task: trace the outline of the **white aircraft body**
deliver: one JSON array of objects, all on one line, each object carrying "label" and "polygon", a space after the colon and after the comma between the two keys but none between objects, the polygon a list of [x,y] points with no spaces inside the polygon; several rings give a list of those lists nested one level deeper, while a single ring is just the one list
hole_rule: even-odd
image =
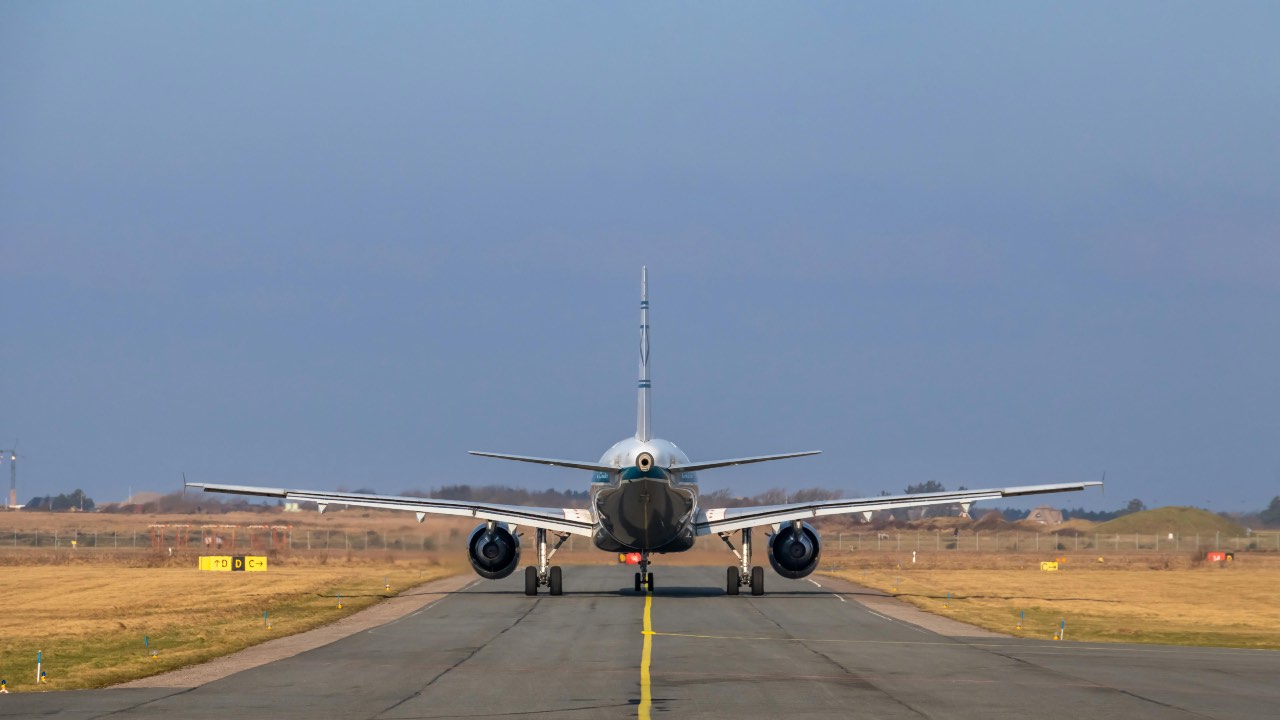
[{"label": "white aircraft body", "polygon": [[[592,475],[589,509],[541,508],[369,494],[198,483],[187,483],[204,491],[272,497],[315,502],[322,513],[330,504],[410,511],[421,521],[429,514],[472,517],[482,521],[470,535],[466,551],[477,574],[490,579],[506,578],[520,566],[520,527],[535,530],[536,564],[525,567],[525,592],[532,596],[545,586],[553,596],[563,594],[562,569],[549,563],[556,551],[572,534],[590,537],[597,548],[612,553],[639,553],[640,572],[635,573],[635,591],[653,590],[653,574],[648,570],[652,554],[687,551],[698,536],[717,534],[738,558],[738,563],[728,568],[726,590],[731,596],[748,586],[752,595],[764,594],[764,570],[752,564],[752,529],[768,526],[767,556],[776,573],[792,579],[804,578],[817,568],[821,547],[819,533],[805,521],[822,516],[858,513],[868,520],[875,511],[958,503],[966,512],[975,501],[1007,497],[1080,490],[1101,482],[1085,482],[793,503],[769,506],[703,509],[698,502],[698,471],[817,454],[813,451],[700,462],[694,462],[672,442],[652,437],[650,418],[649,338],[647,272],[642,269],[640,365],[636,434],[612,445],[597,462],[555,459],[471,451],[475,455],[591,471]],[[730,541],[733,532],[740,533],[740,550]],[[549,549],[548,533],[556,539]]]}]

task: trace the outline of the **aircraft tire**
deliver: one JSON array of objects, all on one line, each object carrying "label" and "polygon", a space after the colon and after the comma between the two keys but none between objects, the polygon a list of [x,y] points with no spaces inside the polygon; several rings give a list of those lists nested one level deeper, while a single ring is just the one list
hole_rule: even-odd
[{"label": "aircraft tire", "polygon": [[649,572],[651,573],[647,573],[646,581],[646,585],[649,592],[653,592],[654,588],[654,584],[653,573]]},{"label": "aircraft tire", "polygon": [[635,592],[639,593],[642,592],[642,582],[641,575],[638,571],[635,574]]},{"label": "aircraft tire", "polygon": [[532,566],[527,566],[525,574],[525,594],[528,596],[536,596],[538,593],[538,578],[537,569]]},{"label": "aircraft tire", "polygon": [[551,596],[559,596],[563,594],[562,581],[562,572],[560,566],[551,566],[549,572],[549,591]]},{"label": "aircraft tire", "polygon": [[754,596],[762,596],[764,593],[764,574],[763,567],[759,566],[754,566],[751,571],[751,594]]},{"label": "aircraft tire", "polygon": [[727,578],[727,585],[726,587],[727,595],[734,596],[739,595],[740,591],[740,570],[735,566],[728,567]]}]

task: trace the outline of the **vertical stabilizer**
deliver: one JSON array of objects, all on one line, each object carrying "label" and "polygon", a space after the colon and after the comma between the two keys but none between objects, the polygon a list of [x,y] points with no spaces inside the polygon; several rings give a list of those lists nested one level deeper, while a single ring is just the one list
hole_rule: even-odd
[{"label": "vertical stabilizer", "polygon": [[649,332],[648,313],[649,305],[647,295],[647,267],[642,267],[641,299],[640,304],[641,321],[640,326],[640,352],[638,394],[637,425],[636,439],[644,443],[651,439],[650,411],[650,390],[651,386],[648,363],[649,357]]}]

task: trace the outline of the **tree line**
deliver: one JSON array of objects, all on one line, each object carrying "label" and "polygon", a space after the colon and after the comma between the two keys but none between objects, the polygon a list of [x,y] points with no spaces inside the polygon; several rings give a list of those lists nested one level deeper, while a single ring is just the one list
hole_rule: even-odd
[{"label": "tree line", "polygon": [[[284,502],[268,503],[243,497],[212,495],[196,491],[171,493],[143,503],[111,503],[101,507],[80,488],[68,493],[34,497],[23,507],[24,511],[60,512],[69,511],[128,513],[218,514],[230,512],[271,512]],[[401,492],[401,496],[538,507],[586,508],[589,501],[588,490],[531,490],[503,485],[479,485],[455,484],[424,490],[408,489]],[[701,507],[736,507],[834,500],[844,497],[843,491],[815,487],[796,490],[772,488],[750,496],[736,495],[726,488],[702,493],[699,498]],[[1098,511],[1076,508],[1063,510],[1064,519],[1082,519],[1101,522],[1148,509],[1143,501],[1135,497],[1116,510]],[[959,515],[961,509],[957,504],[930,508],[892,511],[895,520],[905,521],[927,516]],[[1280,496],[1275,496],[1264,510],[1244,514],[1244,518],[1268,526],[1280,526]],[[935,481],[907,485],[904,494],[945,492],[945,486]],[[1031,511],[1011,508],[990,508],[1010,522],[1025,519]],[[338,492],[378,494],[374,488],[363,487],[355,490],[339,487]],[[313,508],[315,503],[302,503],[303,507]],[[882,490],[880,496],[893,494]]]}]

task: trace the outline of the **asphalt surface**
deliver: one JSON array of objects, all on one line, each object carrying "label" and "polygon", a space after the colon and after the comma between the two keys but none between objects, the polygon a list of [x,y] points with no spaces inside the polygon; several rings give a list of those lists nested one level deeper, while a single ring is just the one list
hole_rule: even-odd
[{"label": "asphalt surface", "polygon": [[[846,585],[785,580],[766,570],[766,596],[724,596],[724,568],[666,568],[657,564],[651,610],[650,688],[653,717],[919,718],[1276,718],[1280,704],[1280,652],[1061,642],[940,634],[867,607],[873,595]],[[192,688],[141,688],[0,695],[0,718],[349,718],[386,719],[478,717],[627,718],[640,713],[645,598],[634,593],[631,567],[565,567],[565,597],[525,597],[520,572],[503,581],[479,583],[405,617],[306,652]]]}]

